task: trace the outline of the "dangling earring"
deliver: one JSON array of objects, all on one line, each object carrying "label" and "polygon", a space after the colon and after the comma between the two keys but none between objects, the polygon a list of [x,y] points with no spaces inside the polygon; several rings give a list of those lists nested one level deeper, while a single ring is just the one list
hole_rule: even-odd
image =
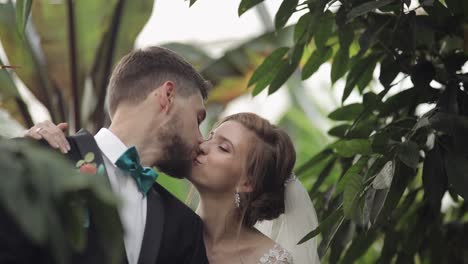
[{"label": "dangling earring", "polygon": [[238,192],[236,192],[235,195],[235,204],[238,209],[240,206],[240,196]]}]

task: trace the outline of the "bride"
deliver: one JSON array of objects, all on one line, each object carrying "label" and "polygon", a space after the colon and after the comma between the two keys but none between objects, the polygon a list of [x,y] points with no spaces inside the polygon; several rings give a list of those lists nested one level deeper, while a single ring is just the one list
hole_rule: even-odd
[{"label": "bride", "polygon": [[[266,120],[252,113],[240,113],[227,117],[217,124],[208,138],[200,144],[197,156],[193,161],[192,170],[189,180],[196,188],[200,195],[200,202],[196,211],[204,223],[204,240],[209,262],[227,264],[232,263],[311,264],[320,263],[314,238],[298,246],[297,242],[309,231],[316,228],[318,223],[314,208],[305,189],[292,173],[295,162],[295,151],[290,137],[282,130],[271,124]],[[45,138],[51,144],[59,139]],[[44,133],[45,137],[52,133]],[[44,129],[58,129],[49,127]]]}]

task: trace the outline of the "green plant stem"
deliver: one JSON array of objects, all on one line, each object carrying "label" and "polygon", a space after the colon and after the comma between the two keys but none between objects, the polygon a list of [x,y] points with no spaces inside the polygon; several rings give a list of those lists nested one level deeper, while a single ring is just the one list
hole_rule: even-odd
[{"label": "green plant stem", "polygon": [[68,27],[69,31],[69,43],[70,65],[71,86],[73,101],[73,105],[72,107],[74,115],[74,128],[75,130],[81,127],[80,103],[79,96],[78,87],[77,64],[77,59],[76,36],[76,31],[74,11],[74,0],[67,0]]}]

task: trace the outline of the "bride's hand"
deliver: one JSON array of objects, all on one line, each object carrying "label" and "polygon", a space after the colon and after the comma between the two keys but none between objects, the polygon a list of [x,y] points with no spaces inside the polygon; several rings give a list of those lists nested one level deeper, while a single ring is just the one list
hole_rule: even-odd
[{"label": "bride's hand", "polygon": [[24,136],[32,138],[38,140],[44,139],[48,142],[50,146],[56,149],[60,149],[61,152],[65,154],[70,150],[70,146],[65,136],[64,132],[68,127],[68,123],[60,123],[56,125],[50,121],[43,121],[26,130]]}]

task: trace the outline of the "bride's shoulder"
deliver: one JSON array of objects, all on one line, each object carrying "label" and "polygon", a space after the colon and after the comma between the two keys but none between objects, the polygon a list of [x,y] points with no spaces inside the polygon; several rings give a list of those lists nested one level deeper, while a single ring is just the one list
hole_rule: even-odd
[{"label": "bride's shoulder", "polygon": [[276,243],[259,259],[259,264],[292,264],[292,255],[285,249],[280,245]]},{"label": "bride's shoulder", "polygon": [[263,264],[292,264],[292,257],[290,253],[280,245],[274,241],[264,235],[260,232],[255,232],[254,239],[253,239],[255,246],[256,250],[254,250],[256,253],[256,263]]}]

